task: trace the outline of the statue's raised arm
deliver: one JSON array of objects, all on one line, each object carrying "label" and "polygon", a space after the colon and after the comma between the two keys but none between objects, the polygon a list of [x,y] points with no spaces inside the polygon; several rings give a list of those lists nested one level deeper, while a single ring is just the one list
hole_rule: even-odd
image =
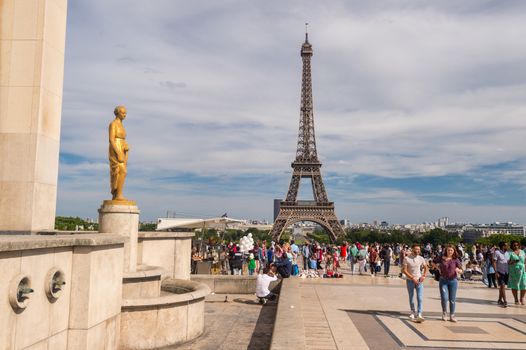
[{"label": "statue's raised arm", "polygon": [[125,106],[117,106],[114,111],[115,119],[109,124],[109,149],[110,181],[110,186],[113,200],[126,201],[123,195],[123,189],[127,171],[127,164],[129,147],[126,141],[126,132],[122,122],[126,118],[127,112]]}]

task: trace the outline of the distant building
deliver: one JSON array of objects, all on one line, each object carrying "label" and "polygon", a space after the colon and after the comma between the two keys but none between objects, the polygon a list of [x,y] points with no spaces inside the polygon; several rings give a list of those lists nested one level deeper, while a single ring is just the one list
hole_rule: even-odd
[{"label": "distant building", "polygon": [[463,231],[462,232],[462,238],[465,243],[475,243],[479,238],[483,237],[483,231],[474,229],[473,228],[471,229],[467,229]]},{"label": "distant building", "polygon": [[282,200],[280,199],[274,199],[273,204],[273,215],[274,213],[273,221],[275,222],[279,214],[280,208],[280,204]]},{"label": "distant building", "polygon": [[454,229],[461,234],[463,240],[467,243],[471,243],[475,242],[478,238],[488,237],[495,234],[503,234],[518,235],[526,238],[526,230],[524,225],[519,225],[511,222],[503,223],[497,222],[490,224],[472,224],[464,225],[460,228],[458,224],[456,227],[448,226],[446,229],[451,232]]},{"label": "distant building", "polygon": [[495,234],[507,234],[518,235],[526,237],[525,230],[525,226],[521,225],[515,224],[511,222],[503,223],[497,222],[492,224],[474,225],[473,227],[478,230],[484,231],[484,237],[486,237]]},{"label": "distant building", "polygon": [[447,217],[442,217],[438,219],[437,223],[437,227],[442,228],[444,228],[449,225],[449,218]]},{"label": "distant building", "polygon": [[346,228],[351,227],[351,223],[350,220],[346,219],[342,219],[344,220],[340,220],[340,225],[341,223],[342,227]]}]

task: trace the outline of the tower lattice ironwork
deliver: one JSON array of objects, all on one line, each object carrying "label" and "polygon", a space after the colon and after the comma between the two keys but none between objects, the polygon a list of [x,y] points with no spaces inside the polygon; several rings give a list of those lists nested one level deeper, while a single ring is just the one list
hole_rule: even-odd
[{"label": "tower lattice ironwork", "polygon": [[[313,54],[312,46],[308,40],[308,33],[301,48],[301,56],[303,64],[302,73],[301,100],[301,109],[296,157],[292,164],[293,171],[287,195],[284,201],[281,201],[279,214],[274,223],[271,233],[274,240],[278,240],[285,229],[296,222],[309,221],[319,224],[327,231],[332,241],[336,240],[337,236],[345,233],[335,213],[334,203],[329,201],[322,178],[320,169],[322,165],[318,158],[315,139],[312,90],[311,67],[311,58]],[[298,200],[298,193],[302,177],[311,180],[314,201]]]}]

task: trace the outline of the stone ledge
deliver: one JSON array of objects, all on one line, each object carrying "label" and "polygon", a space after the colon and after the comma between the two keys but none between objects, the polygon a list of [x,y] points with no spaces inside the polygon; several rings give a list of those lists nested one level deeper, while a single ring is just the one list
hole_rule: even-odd
[{"label": "stone ledge", "polygon": [[[256,291],[257,275],[209,275],[198,274],[190,276],[191,280],[205,284],[209,287],[211,291],[217,294],[254,294]],[[278,281],[271,282],[270,287],[271,290],[281,283],[281,279],[276,280]]]},{"label": "stone ledge", "polygon": [[247,275],[216,275],[198,274],[194,274],[190,276],[192,280],[245,280],[256,280],[257,278],[257,274],[251,275],[253,276]]},{"label": "stone ledge", "polygon": [[139,239],[163,239],[170,238],[174,239],[183,238],[191,238],[195,236],[195,232],[173,232],[163,231],[159,231],[157,232],[139,232],[138,235]]},{"label": "stone ledge", "polygon": [[[163,293],[159,297],[145,298],[123,299],[122,304],[123,309],[141,308],[148,307],[157,307],[161,305],[169,305],[174,304],[187,303],[202,300],[210,293],[210,289],[206,285],[196,282],[184,280],[168,278],[162,282],[162,289]],[[177,294],[171,290],[181,289],[180,288],[188,289],[189,291],[181,294]]]},{"label": "stone ledge", "polygon": [[119,235],[109,234],[92,234],[70,235],[58,235],[12,235],[0,236],[0,252],[9,251],[32,250],[37,249],[63,247],[84,246],[96,246],[123,245],[127,240],[127,238]]},{"label": "stone ledge", "polygon": [[281,288],[273,331],[272,335],[271,350],[300,349],[304,349],[306,345],[305,338],[305,329],[303,323],[303,317],[301,305],[301,298],[299,285],[301,281],[297,278],[287,278],[282,280]]},{"label": "stone ledge", "polygon": [[157,266],[139,265],[138,264],[136,272],[123,272],[123,279],[124,281],[148,278],[155,277],[162,277],[160,276],[167,272],[162,268]]}]

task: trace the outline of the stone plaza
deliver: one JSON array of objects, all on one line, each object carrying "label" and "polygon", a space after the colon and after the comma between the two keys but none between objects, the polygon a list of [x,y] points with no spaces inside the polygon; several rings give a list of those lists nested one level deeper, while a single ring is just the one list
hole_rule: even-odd
[{"label": "stone plaza", "polygon": [[[498,290],[488,288],[479,281],[468,281],[460,283],[457,299],[457,323],[441,320],[441,309],[438,283],[429,277],[425,283],[424,298],[424,309],[425,323],[416,323],[409,320],[409,309],[405,280],[394,273],[389,277],[351,274],[347,266],[342,269],[344,275],[343,279],[301,278],[294,277],[282,280],[279,302],[260,306],[248,288],[220,285],[218,293],[207,296],[205,308],[205,331],[201,337],[185,345],[173,349],[272,349],[345,349],[368,350],[397,349],[524,349],[526,342],[526,309],[522,306],[510,306],[504,309],[496,304]],[[211,278],[197,275],[195,279]],[[226,276],[231,280],[241,276]]]},{"label": "stone plaza", "polygon": [[[489,289],[480,282],[476,283],[468,282],[460,284],[457,297],[458,323],[442,321],[438,283],[431,279],[425,281],[424,298],[424,313],[426,321],[422,323],[411,322],[408,317],[410,311],[407,296],[405,281],[395,275],[390,278],[350,275],[346,274],[343,279],[293,279],[285,281],[282,286],[282,292],[278,309],[272,344],[273,349],[301,348],[310,349],[356,349],[361,350],[404,349],[523,349],[526,345],[526,309],[522,306],[513,306],[503,309],[496,304],[498,293],[496,289]],[[288,332],[291,327],[294,331]]]}]

